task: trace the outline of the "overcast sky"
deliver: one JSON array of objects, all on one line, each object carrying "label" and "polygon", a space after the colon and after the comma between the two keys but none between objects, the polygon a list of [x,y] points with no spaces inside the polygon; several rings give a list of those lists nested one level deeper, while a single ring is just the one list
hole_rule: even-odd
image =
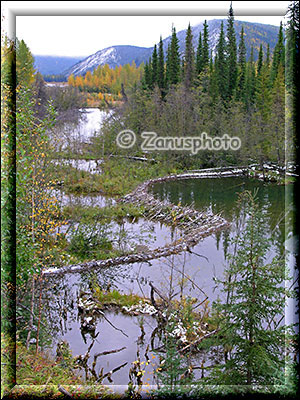
[{"label": "overcast sky", "polygon": [[[8,11],[12,10],[16,15],[16,31],[18,39],[24,39],[33,54],[38,55],[87,56],[101,49],[114,45],[132,45],[148,47],[159,41],[160,35],[164,38],[170,35],[172,23],[178,31],[187,28],[189,22],[194,26],[206,19],[225,18],[231,1],[212,1],[158,2],[154,1],[142,2],[61,2],[52,1],[17,2],[2,2],[2,11],[6,16],[6,21],[10,19]],[[274,25],[279,25],[288,7],[289,1],[233,1],[233,8],[236,19],[253,22],[257,22]],[[102,13],[128,14],[117,16],[98,16]],[[135,14],[147,14],[147,16],[131,16]],[[149,14],[164,14],[163,16]],[[25,13],[29,15],[17,15]]]}]

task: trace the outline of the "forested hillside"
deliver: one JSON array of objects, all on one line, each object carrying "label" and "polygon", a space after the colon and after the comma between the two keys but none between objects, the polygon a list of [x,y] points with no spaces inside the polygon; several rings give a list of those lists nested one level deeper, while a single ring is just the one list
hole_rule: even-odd
[{"label": "forested hillside", "polygon": [[[243,25],[239,37],[235,34],[233,10],[225,23],[221,23],[220,32],[216,46],[216,55],[212,56],[209,45],[211,34],[208,23],[204,22],[204,31],[194,38],[190,25],[186,32],[184,55],[181,59],[179,42],[175,26],[166,53],[162,39],[154,48],[151,59],[145,64],[143,78],[140,84],[134,88],[122,111],[122,119],[112,123],[108,129],[107,142],[114,143],[114,132],[121,131],[123,125],[137,133],[137,141],[134,148],[129,150],[141,153],[140,147],[142,140],[140,134],[144,131],[154,131],[161,137],[198,136],[204,131],[212,137],[221,137],[225,134],[239,137],[242,143],[241,148],[236,151],[200,151],[191,158],[189,152],[157,152],[156,156],[179,162],[184,168],[216,166],[257,162],[261,165],[267,161],[283,165],[285,161],[285,52],[283,26],[280,26],[273,56],[268,45],[266,52],[260,44],[258,60],[254,59],[254,46],[251,46],[250,58],[247,62],[246,37]],[[194,40],[198,41],[196,51],[194,49]],[[287,150],[291,152],[291,145]]]}]

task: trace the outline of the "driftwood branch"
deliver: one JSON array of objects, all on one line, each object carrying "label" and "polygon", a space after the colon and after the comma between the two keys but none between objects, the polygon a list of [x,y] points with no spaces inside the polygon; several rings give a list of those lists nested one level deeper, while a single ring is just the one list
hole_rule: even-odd
[{"label": "driftwood branch", "polygon": [[73,398],[72,394],[65,389],[65,388],[60,385],[59,384],[58,389],[62,394],[63,394],[68,397]]},{"label": "driftwood branch", "polygon": [[169,303],[168,299],[150,282],[149,284],[152,290],[156,293],[157,293],[158,296],[167,304]]},{"label": "driftwood branch", "polygon": [[96,353],[94,356],[94,358],[97,358],[101,356],[115,353],[120,352],[125,349],[127,348],[125,346],[119,349],[109,351],[105,351],[100,353]]},{"label": "driftwood branch", "polygon": [[103,379],[108,378],[109,381],[112,382],[111,377],[111,375],[127,365],[129,363],[127,362],[126,362],[121,365],[117,367],[100,377],[99,378],[97,381],[98,383],[98,381],[102,381]]}]

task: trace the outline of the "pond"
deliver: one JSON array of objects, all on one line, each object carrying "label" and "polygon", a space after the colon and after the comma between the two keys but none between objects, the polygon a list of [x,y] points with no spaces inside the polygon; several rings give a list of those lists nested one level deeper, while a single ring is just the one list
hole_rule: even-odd
[{"label": "pond", "polygon": [[74,118],[74,122],[68,121],[59,124],[51,131],[50,135],[53,143],[57,151],[67,150],[74,153],[81,153],[83,144],[89,143],[91,138],[100,132],[104,120],[110,115],[110,111],[101,110],[97,108],[85,108],[79,109],[80,119]]},{"label": "pond", "polygon": [[[116,288],[119,292],[127,294],[133,293],[141,296],[150,297],[150,282],[163,293],[171,293],[177,299],[183,294],[195,298],[200,305],[207,296],[210,304],[221,295],[214,279],[222,277],[227,260],[227,256],[232,250],[230,239],[242,233],[245,217],[235,204],[241,190],[256,190],[260,209],[264,212],[268,222],[265,236],[274,238],[267,261],[276,255],[282,253],[284,246],[293,241],[293,233],[285,222],[291,220],[291,210],[286,206],[286,191],[284,186],[238,177],[229,178],[199,179],[166,182],[154,185],[152,189],[155,196],[163,200],[167,200],[177,204],[192,204],[196,210],[209,210],[215,213],[220,213],[231,223],[231,227],[203,239],[189,251],[144,263],[136,263],[112,267],[100,270],[46,277],[44,296],[45,312],[53,339],[53,348],[62,340],[67,341],[74,356],[84,355],[89,351],[89,365],[91,366],[95,355],[102,354],[94,360],[98,373],[103,367],[103,373],[116,369],[115,373],[103,380],[103,384],[128,385],[130,367],[137,358],[146,365],[148,359],[152,360],[147,366],[145,380],[150,384],[155,384],[153,371],[157,366],[158,355],[154,350],[161,345],[157,332],[157,320],[149,315],[137,316],[132,317],[108,310],[94,320],[93,330],[85,332],[82,317],[78,309],[78,302],[82,293],[88,293],[92,281],[96,281],[101,288]],[[157,247],[180,237],[180,233],[155,222],[150,222],[145,232],[150,229],[152,238],[149,247]],[[131,224],[127,221],[125,225],[132,238],[137,237],[146,222],[142,219]],[[194,360],[195,366],[210,363],[206,355],[200,354]],[[291,304],[285,319],[294,319]],[[292,252],[290,258],[291,266],[294,261]],[[118,351],[110,353],[113,349]]]}]

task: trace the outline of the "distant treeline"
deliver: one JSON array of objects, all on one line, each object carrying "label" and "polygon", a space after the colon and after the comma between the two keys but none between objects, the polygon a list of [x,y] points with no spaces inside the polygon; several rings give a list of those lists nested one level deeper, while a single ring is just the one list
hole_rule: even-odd
[{"label": "distant treeline", "polygon": [[63,74],[47,74],[43,75],[44,82],[67,82],[67,79],[65,75]]},{"label": "distant treeline", "polygon": [[73,74],[69,76],[68,81],[69,85],[78,88],[82,91],[93,93],[109,93],[119,95],[121,91],[122,84],[126,86],[132,86],[140,82],[143,75],[143,63],[138,68],[134,61],[130,64],[126,64],[122,66],[117,66],[114,68],[110,68],[108,64],[98,66],[93,72],[89,71],[83,76],[74,76]]}]

